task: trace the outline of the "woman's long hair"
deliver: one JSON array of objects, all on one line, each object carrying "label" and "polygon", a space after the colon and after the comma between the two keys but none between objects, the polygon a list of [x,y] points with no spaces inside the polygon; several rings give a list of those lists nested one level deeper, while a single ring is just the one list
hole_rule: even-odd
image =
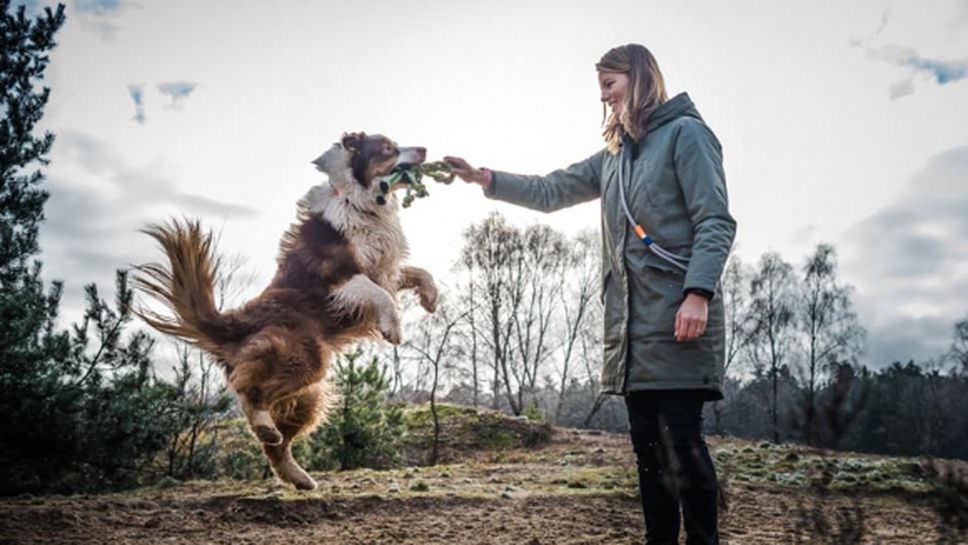
[{"label": "woman's long hair", "polygon": [[646,135],[646,126],[650,116],[667,98],[664,80],[655,58],[647,48],[638,44],[629,44],[613,48],[606,53],[595,66],[599,73],[622,73],[628,75],[629,83],[621,114],[617,117],[611,114],[607,118],[606,105],[603,103],[603,134],[609,150],[614,154],[618,153],[623,134],[628,134],[636,141],[642,140]]}]

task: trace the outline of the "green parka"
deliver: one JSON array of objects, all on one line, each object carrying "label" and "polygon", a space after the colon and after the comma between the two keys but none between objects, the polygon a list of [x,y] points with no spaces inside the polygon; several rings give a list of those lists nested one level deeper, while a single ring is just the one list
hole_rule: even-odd
[{"label": "green parka", "polygon": [[[696,389],[706,391],[708,399],[720,399],[724,358],[724,314],[718,283],[735,235],[736,222],[729,213],[720,144],[684,92],[663,103],[648,119],[646,138],[637,145],[628,139],[617,156],[605,149],[578,163],[544,176],[527,176],[495,171],[485,196],[547,212],[601,197],[603,247],[604,357],[601,385],[603,393],[623,394],[630,391],[647,390]],[[674,336],[675,316],[685,296],[683,291],[696,287],[716,294],[710,302],[706,333],[693,342],[677,343]],[[661,247],[690,260],[685,274],[649,250],[635,234],[624,215],[619,194],[619,166],[624,161],[625,192],[632,215]]]}]

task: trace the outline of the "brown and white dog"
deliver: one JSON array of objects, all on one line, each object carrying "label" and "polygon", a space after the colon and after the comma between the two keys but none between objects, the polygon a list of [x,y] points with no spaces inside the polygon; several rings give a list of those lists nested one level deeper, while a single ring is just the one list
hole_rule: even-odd
[{"label": "brown and white dog", "polygon": [[278,478],[300,489],[313,490],[317,483],[294,461],[289,447],[294,438],[310,433],[325,416],[329,395],[326,379],[333,356],[362,339],[379,336],[397,345],[402,338],[395,294],[401,289],[415,289],[421,305],[429,312],[436,310],[437,290],[431,275],[423,269],[401,265],[409,250],[397,216],[398,204],[392,193],[385,206],[377,204],[371,189],[376,179],[404,166],[422,163],[426,155],[425,148],[402,148],[382,135],[348,134],[313,162],[330,180],[313,188],[298,202],[298,219],[281,238],[277,273],[261,294],[238,309],[220,313],[214,302],[214,284],[219,271],[211,234],[204,232],[196,220],[149,226],[143,231],[155,239],[166,253],[170,266],[152,263],[136,267],[135,287],[163,303],[174,315],[169,317],[141,307],[137,313],[153,328],[200,346],[225,367],[228,384],[237,394],[243,412]]}]

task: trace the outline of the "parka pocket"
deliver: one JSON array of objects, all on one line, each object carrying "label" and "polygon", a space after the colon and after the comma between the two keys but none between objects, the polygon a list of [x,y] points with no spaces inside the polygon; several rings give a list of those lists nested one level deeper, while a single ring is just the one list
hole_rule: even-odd
[{"label": "parka pocket", "polygon": [[651,262],[651,261],[644,264],[645,269],[649,270],[656,274],[680,276],[684,278],[685,272],[670,264]]},{"label": "parka pocket", "polygon": [[650,262],[641,265],[632,278],[634,296],[631,305],[630,336],[633,342],[643,343],[665,342],[672,339],[676,314],[684,298],[682,293],[685,277],[683,273],[670,264]]},{"label": "parka pocket", "polygon": [[685,272],[671,265],[649,263],[644,266],[644,271],[646,278],[643,280],[656,292],[661,292],[668,305],[673,303],[676,307],[684,300],[685,296],[683,293],[685,278]]},{"label": "parka pocket", "polygon": [[667,262],[661,257],[650,251],[644,258],[642,265],[644,273],[658,277],[665,281],[677,282],[681,284],[684,283],[686,272],[672,264]]}]

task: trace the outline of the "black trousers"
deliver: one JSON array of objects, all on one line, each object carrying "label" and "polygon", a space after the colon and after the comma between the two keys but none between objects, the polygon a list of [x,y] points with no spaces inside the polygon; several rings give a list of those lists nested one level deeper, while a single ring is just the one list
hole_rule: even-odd
[{"label": "black trousers", "polygon": [[715,469],[701,431],[703,392],[689,390],[629,392],[625,397],[633,447],[636,454],[640,493],[646,528],[646,544],[651,545],[677,544],[680,527],[680,507],[682,512],[688,545],[718,544],[718,488]]}]

